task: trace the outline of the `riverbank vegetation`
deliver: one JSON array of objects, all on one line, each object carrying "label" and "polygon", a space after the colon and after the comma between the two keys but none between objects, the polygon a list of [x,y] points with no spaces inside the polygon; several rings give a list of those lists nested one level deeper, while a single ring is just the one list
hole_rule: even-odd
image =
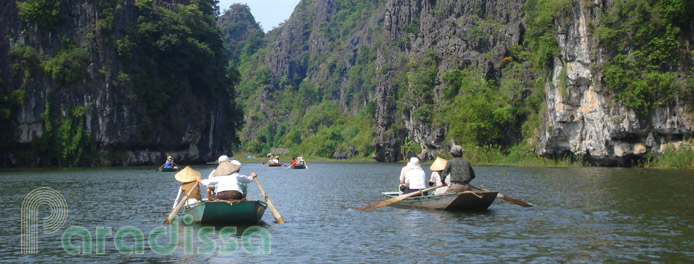
[{"label": "riverbank vegetation", "polygon": [[649,157],[642,165],[647,168],[655,168],[678,169],[690,169],[694,168],[694,140],[690,140],[684,142],[688,142],[678,147],[673,146],[665,150],[664,153],[656,156]]}]

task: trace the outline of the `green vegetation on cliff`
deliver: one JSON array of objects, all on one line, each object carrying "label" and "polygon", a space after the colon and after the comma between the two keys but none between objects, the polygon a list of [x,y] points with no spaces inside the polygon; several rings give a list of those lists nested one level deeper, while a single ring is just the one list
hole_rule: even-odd
[{"label": "green vegetation on cliff", "polygon": [[[347,67],[347,60],[342,55],[348,37],[364,23],[363,19],[370,17],[378,3],[364,3],[360,1],[336,1],[334,8],[338,11],[332,19],[321,22],[317,32],[311,32],[314,14],[308,8],[316,2],[302,1],[295,10],[308,18],[301,21],[299,38],[306,40],[313,34],[325,37],[328,53],[312,53],[309,49],[309,43],[304,43],[296,61],[290,61],[290,72],[276,78],[262,60],[272,53],[272,47],[267,47],[268,39],[277,36],[269,36],[261,40],[253,35],[241,51],[239,71],[243,78],[238,87],[239,94],[238,101],[248,115],[248,123],[263,124],[254,131],[255,136],[242,142],[240,150],[252,153],[267,153],[272,147],[286,147],[293,153],[331,158],[336,155],[342,157],[366,157],[372,154],[374,150],[371,141],[374,135],[372,126],[373,120],[374,102],[369,102],[367,95],[375,90],[376,70],[375,63],[376,49],[361,48]],[[313,73],[323,71],[327,77],[321,80],[307,75],[308,71]],[[258,98],[259,93],[268,93],[269,98]],[[230,8],[242,8],[237,5]],[[346,77],[349,81],[343,82]]]},{"label": "green vegetation on cliff", "polygon": [[14,125],[11,119],[13,109],[22,104],[27,96],[25,91],[23,89],[11,90],[1,78],[0,81],[0,127],[3,129],[0,129],[0,153],[6,151],[10,144],[14,133]]},{"label": "green vegetation on cliff", "polygon": [[225,110],[229,112],[228,127],[238,127],[242,119],[240,112],[234,105],[230,95],[234,93],[234,87],[237,82],[233,73],[228,70],[226,57],[223,53],[223,43],[214,19],[217,12],[214,0],[192,0],[188,5],[178,4],[175,11],[154,4],[154,0],[146,0],[137,2],[139,16],[136,24],[130,28],[127,35],[117,41],[118,54],[122,60],[134,62],[132,69],[126,73],[128,78],[119,78],[126,82],[132,80],[137,97],[147,103],[141,135],[145,136],[158,123],[164,121],[165,126],[170,129],[181,129],[180,119],[170,115],[169,108],[186,107],[192,111],[198,107],[196,101],[190,101],[183,105],[173,105],[182,94],[185,88],[191,85],[195,86],[196,97],[226,97],[230,98]]},{"label": "green vegetation on cliff", "polygon": [[[301,1],[290,20],[281,27],[246,45],[238,63],[241,77],[239,101],[248,116],[241,150],[252,153],[266,153],[272,147],[287,147],[291,152],[327,158],[342,157],[364,158],[380,151],[391,152],[389,157],[397,157],[406,149],[416,150],[431,142],[416,142],[412,140],[435,140],[432,147],[452,141],[464,143],[477,162],[484,164],[541,164],[582,162],[582,158],[562,150],[552,154],[558,161],[539,160],[534,153],[539,135],[553,129],[543,126],[546,88],[557,89],[564,104],[570,104],[570,71],[560,48],[561,36],[572,33],[576,11],[580,11],[587,27],[590,44],[606,48],[606,54],[586,53],[591,59],[601,55],[609,59],[590,69],[599,79],[613,99],[642,114],[672,99],[689,100],[694,93],[691,78],[677,74],[689,72],[691,54],[684,54],[681,43],[694,11],[690,2],[681,0],[666,1],[636,0],[597,2],[566,0],[529,0],[498,5],[476,1],[437,1],[418,2],[422,6],[410,6],[407,12],[391,6],[399,2],[375,1]],[[513,26],[514,12],[523,13],[519,30],[500,33]],[[442,36],[428,28],[433,23],[442,25],[441,32],[458,34]],[[518,42],[504,42],[503,38],[519,34]],[[446,28],[444,20],[453,18],[457,26]],[[446,52],[467,47],[463,55]],[[385,6],[390,8],[386,14],[380,12]],[[441,47],[447,40],[453,47]],[[564,65],[555,65],[558,60]]]},{"label": "green vegetation on cliff", "polygon": [[48,29],[54,29],[57,25],[60,19],[61,0],[26,0],[22,1],[16,1],[20,19],[27,23],[37,23],[40,27]]},{"label": "green vegetation on cliff", "polygon": [[77,47],[75,45],[71,40],[65,39],[59,53],[54,57],[43,62],[42,64],[44,72],[53,79],[62,81],[68,84],[84,78],[87,72],[87,65],[90,58],[90,54],[86,49]]},{"label": "green vegetation on cliff", "polygon": [[[191,144],[198,144],[200,160],[223,151],[228,152],[232,144],[238,141],[236,134],[244,116],[233,100],[239,77],[228,65],[220,32],[215,20],[218,13],[215,0],[157,1],[153,0],[133,1],[101,0],[78,1],[50,0],[17,0],[17,10],[7,10],[9,20],[16,18],[23,22],[10,23],[3,35],[8,44],[1,47],[7,52],[9,72],[3,72],[0,84],[0,150],[0,166],[76,166],[100,164],[128,164],[122,154],[126,151],[156,151],[187,150]],[[17,111],[27,96],[32,104]],[[120,156],[112,161],[107,159],[111,156]]]},{"label": "green vegetation on cliff", "polygon": [[662,1],[650,0],[632,0],[628,1],[618,1],[601,15],[602,22],[596,31],[601,42],[615,54],[613,60],[603,65],[604,80],[607,88],[614,93],[618,100],[644,116],[652,109],[668,102],[676,96],[685,96],[689,93],[686,85],[676,80],[673,70],[678,68],[682,59],[693,55],[680,53],[678,36],[688,30],[691,18],[694,17],[694,2],[683,0]]}]

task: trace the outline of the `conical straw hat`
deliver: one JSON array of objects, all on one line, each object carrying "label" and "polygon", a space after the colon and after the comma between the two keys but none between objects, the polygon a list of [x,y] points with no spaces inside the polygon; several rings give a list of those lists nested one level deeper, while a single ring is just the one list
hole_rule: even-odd
[{"label": "conical straw hat", "polygon": [[234,164],[230,162],[223,162],[218,165],[218,166],[213,174],[213,176],[223,176],[230,175],[235,172],[237,172],[240,170],[240,166],[236,164]]},{"label": "conical straw hat", "polygon": [[175,174],[175,180],[176,180],[183,183],[191,182],[201,178],[201,173],[191,168],[191,167],[188,166],[179,172]]},{"label": "conical straw hat", "polygon": [[431,165],[430,170],[435,171],[439,171],[444,170],[447,164],[447,160],[443,159],[444,158],[437,157],[437,158],[433,164]]}]

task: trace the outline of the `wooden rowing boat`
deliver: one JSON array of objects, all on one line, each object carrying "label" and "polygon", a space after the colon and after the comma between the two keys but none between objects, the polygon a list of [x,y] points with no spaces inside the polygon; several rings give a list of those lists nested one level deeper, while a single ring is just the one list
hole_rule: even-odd
[{"label": "wooden rowing boat", "polygon": [[185,212],[192,215],[194,221],[203,224],[255,224],[261,219],[267,206],[266,202],[246,200],[242,202],[232,204],[224,201],[203,202],[186,208]]},{"label": "wooden rowing boat", "polygon": [[271,167],[278,167],[282,166],[282,163],[268,163],[268,166]]},{"label": "wooden rowing boat", "polygon": [[303,162],[299,162],[297,161],[294,165],[290,166],[294,169],[304,169],[306,168],[306,164]]},{"label": "wooden rowing boat", "polygon": [[[403,207],[444,210],[451,211],[477,211],[486,210],[493,202],[496,199],[498,192],[492,191],[465,191],[467,192],[451,193],[447,193],[440,195],[430,195],[426,196],[410,197],[392,205],[398,207]],[[399,192],[384,192],[382,194],[390,198],[399,196]]]}]

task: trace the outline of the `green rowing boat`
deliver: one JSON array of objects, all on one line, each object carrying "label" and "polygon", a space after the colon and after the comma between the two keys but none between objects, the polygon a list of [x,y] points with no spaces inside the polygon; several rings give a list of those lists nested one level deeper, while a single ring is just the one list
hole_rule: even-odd
[{"label": "green rowing boat", "polygon": [[186,208],[185,212],[192,215],[195,222],[206,224],[212,223],[217,224],[255,224],[261,219],[267,206],[265,202],[247,200],[242,202],[232,204],[224,201],[203,202]]},{"label": "green rowing boat", "polygon": [[178,171],[178,166],[174,166],[173,168],[163,168],[163,167],[158,169],[159,172],[171,172]]}]

